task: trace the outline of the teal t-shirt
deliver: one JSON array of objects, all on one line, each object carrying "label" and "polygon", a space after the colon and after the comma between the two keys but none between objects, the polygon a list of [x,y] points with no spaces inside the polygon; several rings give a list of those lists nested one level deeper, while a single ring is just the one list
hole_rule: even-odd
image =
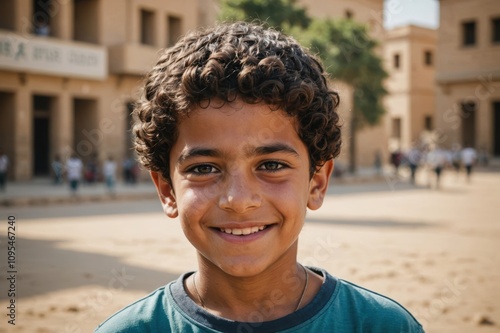
[{"label": "teal t-shirt", "polygon": [[309,268],[324,277],[324,281],[318,293],[312,301],[304,307],[297,311],[284,317],[272,321],[247,323],[233,321],[218,317],[208,312],[196,304],[186,293],[183,282],[191,273],[184,274],[178,280],[174,281],[119,311],[104,322],[96,329],[94,333],[111,333],[180,332],[184,333],[213,332],[258,333],[275,332],[293,332],[378,333],[424,333],[422,327],[408,311],[394,300],[343,280],[335,278],[323,270],[315,268]]}]

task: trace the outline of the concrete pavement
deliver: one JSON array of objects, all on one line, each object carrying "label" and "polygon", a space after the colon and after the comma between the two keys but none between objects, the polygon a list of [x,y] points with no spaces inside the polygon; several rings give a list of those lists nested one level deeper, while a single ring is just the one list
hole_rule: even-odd
[{"label": "concrete pavement", "polygon": [[23,206],[56,204],[82,202],[123,200],[146,199],[156,198],[156,191],[151,181],[144,181],[133,184],[126,184],[122,182],[117,182],[114,191],[110,192],[106,187],[104,183],[86,184],[80,184],[76,196],[72,194],[67,183],[55,185],[50,179],[36,179],[26,182],[9,182],[4,192],[0,192],[0,206]]}]

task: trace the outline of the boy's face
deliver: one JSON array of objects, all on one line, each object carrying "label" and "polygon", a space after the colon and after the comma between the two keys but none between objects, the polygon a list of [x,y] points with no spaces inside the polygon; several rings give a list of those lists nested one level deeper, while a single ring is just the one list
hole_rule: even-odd
[{"label": "boy's face", "polygon": [[214,265],[233,276],[251,276],[277,264],[296,260],[297,240],[304,222],[307,208],[316,209],[321,206],[333,166],[333,161],[327,162],[322,169],[310,177],[308,151],[296,132],[295,120],[287,116],[281,111],[272,111],[264,104],[251,105],[238,102],[218,108],[197,109],[179,124],[179,136],[170,153],[171,187],[157,172],[152,172],[152,177],[157,187],[166,214],[171,218],[179,217],[184,233],[200,254],[199,258],[208,265]]}]

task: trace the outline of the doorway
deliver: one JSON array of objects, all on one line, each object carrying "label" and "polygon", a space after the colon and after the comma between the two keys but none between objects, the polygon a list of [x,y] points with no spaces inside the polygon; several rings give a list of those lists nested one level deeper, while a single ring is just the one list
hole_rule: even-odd
[{"label": "doorway", "polygon": [[33,98],[33,172],[34,176],[50,176],[50,124],[51,110],[53,106],[53,97],[48,96],[34,95]]},{"label": "doorway", "polygon": [[476,132],[475,127],[476,129],[476,103],[472,102],[465,102],[467,103],[462,103],[461,108],[462,114],[461,112],[462,118],[462,147],[475,147]]},{"label": "doorway", "polygon": [[493,153],[495,157],[500,157],[500,102],[493,102]]},{"label": "doorway", "polygon": [[8,156],[10,163],[9,162],[8,173],[10,177],[14,174],[15,164],[15,155],[14,128],[15,102],[15,94],[10,92],[0,92],[0,149]]}]

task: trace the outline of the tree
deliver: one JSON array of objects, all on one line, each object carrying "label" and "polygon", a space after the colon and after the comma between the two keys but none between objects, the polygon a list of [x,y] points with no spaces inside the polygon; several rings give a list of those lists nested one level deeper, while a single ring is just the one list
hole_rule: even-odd
[{"label": "tree", "polygon": [[349,165],[350,172],[356,172],[356,132],[366,125],[372,126],[378,124],[385,112],[382,101],[387,92],[382,83],[388,75],[383,68],[382,60],[377,56],[375,50],[378,43],[369,36],[365,26],[351,20],[339,20],[325,19],[323,20],[314,20],[307,30],[300,30],[294,29],[300,36],[301,42],[310,46],[312,50],[318,52],[328,72],[333,78],[343,81],[352,86],[354,90],[353,105],[350,124]]},{"label": "tree", "polygon": [[225,20],[242,20],[251,21],[255,19],[265,21],[267,25],[280,28],[284,31],[292,35],[304,45],[309,46],[313,52],[318,53],[331,77],[343,81],[353,87],[354,91],[352,112],[350,126],[351,131],[349,149],[349,170],[354,173],[356,169],[356,132],[363,127],[377,124],[385,112],[382,102],[383,98],[387,93],[383,86],[384,79],[388,76],[383,67],[381,59],[375,53],[377,42],[370,37],[365,26],[352,20],[311,19],[304,8],[297,7],[296,0],[221,0],[221,18]]},{"label": "tree", "polygon": [[284,29],[294,26],[305,28],[309,25],[311,21],[304,8],[299,8],[296,4],[297,0],[221,0],[221,11],[219,16],[221,20],[238,20],[247,21],[258,20],[272,27]]}]

